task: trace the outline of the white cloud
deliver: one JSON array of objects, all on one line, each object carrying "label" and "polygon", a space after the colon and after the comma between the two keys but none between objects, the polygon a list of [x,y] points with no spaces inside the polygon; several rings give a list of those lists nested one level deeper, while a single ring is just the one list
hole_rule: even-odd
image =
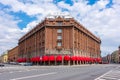
[{"label": "white cloud", "polygon": [[30,22],[29,25],[28,23],[26,27],[22,29],[22,32],[26,33],[27,32],[34,28],[38,23],[37,21],[32,21],[34,22]]},{"label": "white cloud", "polygon": [[[51,3],[53,1],[51,0],[35,0],[37,1],[33,0],[34,1],[27,0],[28,3],[24,2],[24,3],[17,0],[12,1],[8,0],[0,0],[0,4],[1,2],[4,6],[5,5],[9,6],[9,8],[2,9],[2,11],[0,11],[0,38],[1,38],[0,41],[0,53],[1,53],[6,50],[16,46],[18,42],[18,40],[20,37],[21,36],[25,33],[27,32],[34,27],[35,27],[36,24],[42,20],[40,19],[43,19],[47,14],[55,12],[60,12],[60,11],[55,4]],[[27,24],[27,26],[21,30],[18,26],[17,24],[22,20],[14,20],[17,18],[7,13],[8,12],[10,11],[15,12],[23,12],[30,16],[36,16],[37,18],[37,20],[35,21],[33,21]]]},{"label": "white cloud", "polygon": [[69,10],[68,11],[73,15],[71,16],[73,16],[83,25],[88,28],[91,32],[99,36],[102,40],[102,45],[101,47],[102,51],[102,55],[104,55],[104,53],[110,53],[115,50],[117,49],[118,45],[120,45],[120,37],[119,33],[120,27],[119,21],[120,17],[120,10],[119,12],[120,5],[119,0],[113,0],[113,4],[114,3],[111,8],[106,8],[106,6],[109,2],[109,0],[101,0],[96,2],[95,4],[91,5],[87,5],[87,3],[81,0],[79,1],[74,1],[74,4],[71,6],[70,6],[64,2],[60,2],[59,1],[58,6],[64,9],[64,8]]},{"label": "white cloud", "polygon": [[8,0],[1,0],[0,2],[5,5],[6,5],[10,6],[10,10],[14,12],[18,12],[21,11],[25,13],[30,16],[35,15],[33,16],[38,15],[40,14],[45,15],[51,12],[55,12],[58,11],[59,13],[59,10],[55,4],[51,2],[53,1],[51,0],[29,0],[21,2],[17,0],[12,1]]},{"label": "white cloud", "polygon": [[[17,0],[12,1],[8,0],[0,0],[0,1],[2,4],[10,6],[9,10],[8,11],[18,12],[21,11],[25,13],[30,16],[34,16],[38,18],[37,19],[36,21],[29,22],[25,29],[24,27],[23,30],[20,30],[17,25],[17,24],[19,21],[14,20],[13,16],[7,15],[7,17],[1,15],[0,17],[1,21],[0,22],[0,26],[5,26],[1,32],[0,30],[0,37],[6,37],[1,41],[6,41],[7,43],[7,39],[15,40],[13,39],[17,37],[14,37],[11,39],[12,36],[14,35],[18,36],[14,33],[18,32],[21,34],[24,34],[20,32],[24,32],[26,32],[36,25],[36,23],[40,22],[47,14],[57,12],[61,12],[63,8],[69,10],[64,12],[68,12],[83,25],[87,28],[93,33],[99,36],[102,40],[102,44],[101,48],[103,53],[101,54],[104,55],[104,53],[110,53],[115,50],[117,49],[118,45],[120,45],[120,37],[119,33],[120,27],[119,21],[120,17],[120,1],[118,0],[113,0],[113,4],[110,8],[106,8],[106,6],[109,2],[109,0],[100,0],[96,2],[96,3],[92,5],[88,5],[86,0],[77,0],[79,1],[73,0],[73,5],[70,5],[66,3],[63,1],[61,1],[56,4],[53,3],[52,0],[25,0],[27,1],[21,0],[21,2]],[[10,34],[11,36],[10,38],[9,35],[8,34],[13,32],[13,34]],[[2,36],[5,34],[7,34],[6,36]],[[1,22],[4,20],[4,23]],[[7,18],[7,20],[5,19],[3,18]],[[4,13],[0,13],[1,14],[3,14]],[[10,23],[12,25],[9,25]],[[7,46],[8,45],[4,44],[5,45]],[[8,22],[9,24],[7,24]],[[18,40],[18,37],[17,38]],[[16,41],[17,43],[17,40]]]},{"label": "white cloud", "polygon": [[19,20],[14,20],[14,17],[11,16],[7,14],[2,11],[0,11],[0,53],[2,53],[4,51],[13,47],[15,47],[16,44],[17,46],[18,38],[22,35],[21,31],[17,25],[17,22],[18,24]]}]

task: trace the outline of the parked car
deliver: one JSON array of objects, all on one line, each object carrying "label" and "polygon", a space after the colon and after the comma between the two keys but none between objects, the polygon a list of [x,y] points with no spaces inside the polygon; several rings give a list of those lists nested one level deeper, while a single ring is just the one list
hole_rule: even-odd
[{"label": "parked car", "polygon": [[25,63],[19,63],[19,65],[26,66],[32,66],[32,63],[27,62]]},{"label": "parked car", "polygon": [[14,65],[18,65],[18,62],[10,62],[10,64]]},{"label": "parked car", "polygon": [[0,67],[3,67],[5,65],[2,63],[0,63]]}]

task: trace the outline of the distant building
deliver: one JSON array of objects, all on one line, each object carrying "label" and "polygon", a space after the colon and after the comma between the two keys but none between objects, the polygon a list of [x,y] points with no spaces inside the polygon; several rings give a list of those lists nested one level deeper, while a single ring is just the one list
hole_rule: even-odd
[{"label": "distant building", "polygon": [[102,63],[108,63],[108,61],[107,56],[103,56],[105,57],[102,57]]},{"label": "distant building", "polygon": [[0,54],[0,63],[2,63],[2,56]]},{"label": "distant building", "polygon": [[17,46],[12,49],[8,51],[8,61],[11,62],[16,62],[18,58],[18,46]]},{"label": "distant building", "polygon": [[114,51],[111,55],[111,62],[115,63],[119,63],[119,54],[118,56],[119,51],[118,50]]},{"label": "distant building", "polygon": [[114,51],[111,55],[111,62],[116,63],[120,63],[120,47],[119,45],[118,50]]},{"label": "distant building", "polygon": [[6,63],[8,62],[8,50],[4,52],[1,56],[1,62]]},{"label": "distant building", "polygon": [[[19,44],[18,42],[19,48],[19,61],[25,61],[29,62],[34,61],[39,63],[40,60],[38,59],[42,59],[43,62],[60,61],[61,61],[63,64],[65,60],[72,61],[76,64],[80,62],[84,62],[85,63],[93,59],[97,59],[101,57],[100,46],[101,42],[100,38],[99,38],[94,35],[88,30],[83,26],[75,20],[75,19],[68,15],[56,15],[54,16],[50,16],[45,18],[45,20],[44,20],[22,37],[19,40]],[[69,59],[66,59],[65,56],[70,57]],[[38,58],[39,57],[41,58]]]}]

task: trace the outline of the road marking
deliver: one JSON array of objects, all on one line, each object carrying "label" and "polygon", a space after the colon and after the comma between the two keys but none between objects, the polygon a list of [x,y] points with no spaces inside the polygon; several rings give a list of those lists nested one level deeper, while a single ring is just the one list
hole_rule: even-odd
[{"label": "road marking", "polygon": [[19,71],[17,72],[21,72],[23,71]]},{"label": "road marking", "polygon": [[93,80],[105,80],[103,79],[99,79],[102,77],[111,72],[113,71],[111,70],[109,71],[95,79]]},{"label": "road marking", "polygon": [[10,79],[11,80],[19,80],[31,78],[42,76],[51,75],[52,74],[56,74],[58,72],[53,72],[49,73],[46,73],[37,75],[27,76],[18,78]]},{"label": "road marking", "polygon": [[[24,70],[12,71],[6,72],[12,74],[12,73],[25,72],[31,71],[35,70],[33,71],[38,70],[40,69],[22,69]],[[43,69],[41,70],[45,70],[47,69]],[[1,72],[0,74],[2,74]]]},{"label": "road marking", "polygon": [[109,71],[95,79],[93,80],[104,80],[109,79],[116,80],[120,79],[119,75],[120,75],[119,67],[120,68],[119,66],[114,69]]},{"label": "road marking", "polygon": [[117,80],[117,78],[107,77],[103,77],[106,79],[111,79],[109,80],[113,79],[111,80]]},{"label": "road marking", "polygon": [[15,73],[12,71],[10,72],[8,73]]}]

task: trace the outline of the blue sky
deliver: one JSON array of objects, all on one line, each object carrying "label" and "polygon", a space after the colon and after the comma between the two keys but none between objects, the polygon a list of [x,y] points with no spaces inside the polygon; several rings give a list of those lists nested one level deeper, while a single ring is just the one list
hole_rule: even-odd
[{"label": "blue sky", "polygon": [[0,34],[0,54],[7,50],[8,49],[10,49],[16,46],[18,42],[18,39],[22,36],[28,31],[32,28],[42,20],[49,14],[52,14],[57,12],[61,13],[62,12],[70,14],[72,16],[89,30],[94,34],[99,37],[100,37],[102,41],[101,48],[102,52],[102,56],[109,54],[115,50],[117,50],[117,49],[120,44],[120,35],[118,35],[120,29],[119,18],[120,20],[120,15],[119,7],[120,9],[120,4],[119,0],[12,0],[14,1],[6,0],[0,0],[0,29],[1,27]]},{"label": "blue sky", "polygon": [[20,29],[24,29],[22,28],[26,27],[27,24],[32,21],[36,20],[36,17],[34,16],[29,16],[22,12],[16,12],[18,13],[10,12],[10,15],[12,15],[16,17],[18,17],[18,19],[22,20],[17,24]]}]

